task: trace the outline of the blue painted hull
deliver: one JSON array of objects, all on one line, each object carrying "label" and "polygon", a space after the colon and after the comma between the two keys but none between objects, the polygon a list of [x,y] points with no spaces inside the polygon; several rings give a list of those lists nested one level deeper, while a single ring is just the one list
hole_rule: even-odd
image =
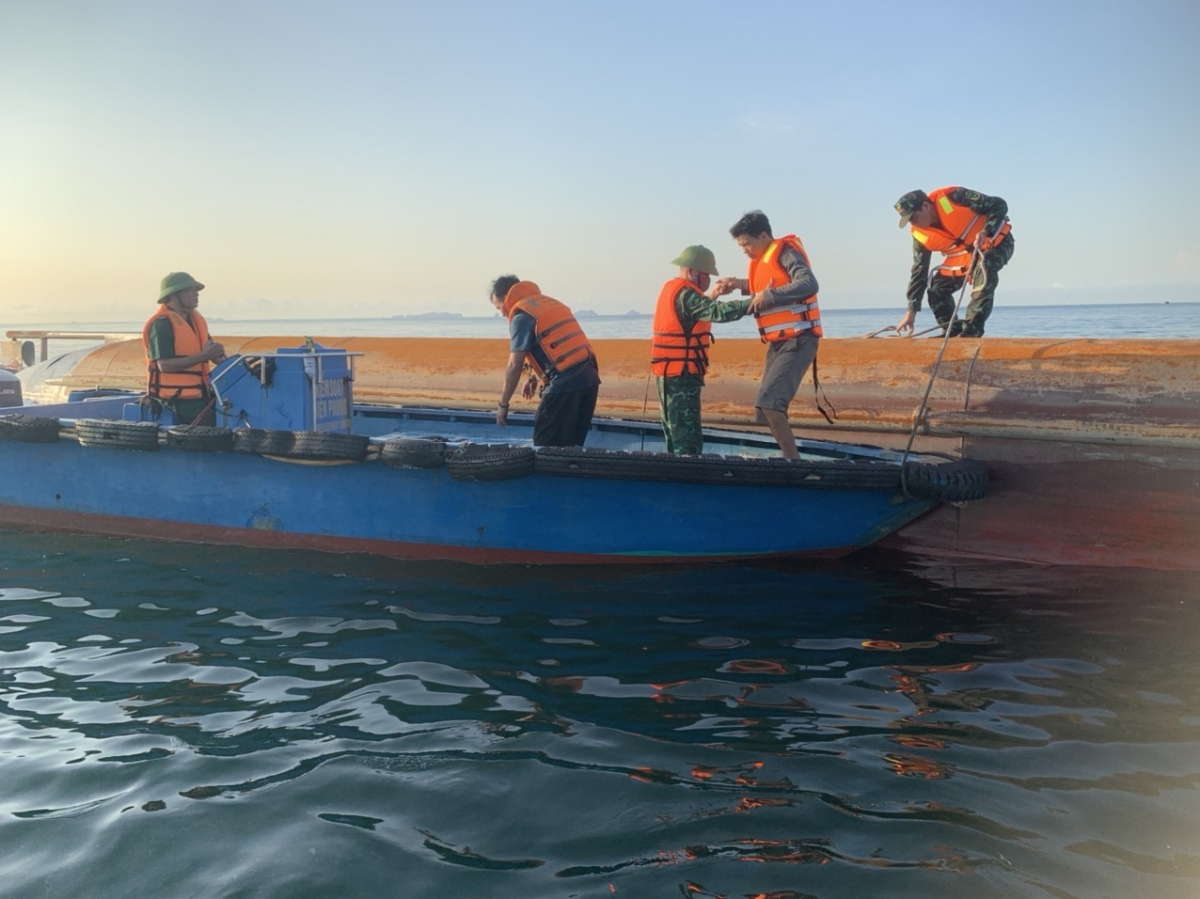
[{"label": "blue painted hull", "polygon": [[[456,481],[445,468],[429,470],[394,468],[377,461],[315,464],[236,453],[206,453],[167,448],[154,452],[82,445],[66,437],[57,443],[36,444],[0,441],[0,524],[209,543],[373,553],[397,558],[526,563],[641,562],[809,555],[835,557],[877,541],[930,508],[933,502],[903,498],[895,490],[821,489],[755,486],[707,486],[702,484],[535,475],[495,481]],[[629,443],[629,433],[606,439]]]}]

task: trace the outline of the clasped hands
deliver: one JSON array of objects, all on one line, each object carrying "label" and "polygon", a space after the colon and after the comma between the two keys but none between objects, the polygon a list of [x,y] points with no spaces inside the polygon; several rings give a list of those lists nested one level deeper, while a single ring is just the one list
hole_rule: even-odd
[{"label": "clasped hands", "polygon": [[[729,294],[736,290],[740,290],[744,294],[750,293],[747,279],[724,277],[716,280],[713,284],[708,294],[712,299]],[[748,309],[749,313],[757,313],[764,300],[764,291],[753,294]]]},{"label": "clasped hands", "polygon": [[226,354],[223,345],[209,337],[207,342],[201,352],[204,361],[217,364],[225,360]]}]

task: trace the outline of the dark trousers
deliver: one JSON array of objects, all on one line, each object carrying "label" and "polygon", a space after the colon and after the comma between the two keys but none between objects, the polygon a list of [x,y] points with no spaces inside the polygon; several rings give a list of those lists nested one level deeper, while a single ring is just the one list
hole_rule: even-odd
[{"label": "dark trousers", "polygon": [[181,425],[189,425],[212,426],[216,424],[215,410],[210,398],[204,399],[177,399],[164,401],[163,405],[174,413],[177,423]]},{"label": "dark trousers", "polygon": [[557,393],[551,392],[544,395],[535,414],[533,437],[533,446],[557,446],[561,447],[582,446],[589,430],[598,395],[598,385],[580,390]]},{"label": "dark trousers", "polygon": [[[1011,233],[995,247],[978,255],[975,261],[971,286],[971,300],[963,316],[962,322],[951,325],[951,336],[983,337],[985,323],[992,310],[999,272],[1011,259],[1014,249],[1014,242]],[[954,312],[956,297],[965,280],[964,276],[950,277],[935,273],[931,280],[927,295],[929,307],[942,327],[947,327]]]}]

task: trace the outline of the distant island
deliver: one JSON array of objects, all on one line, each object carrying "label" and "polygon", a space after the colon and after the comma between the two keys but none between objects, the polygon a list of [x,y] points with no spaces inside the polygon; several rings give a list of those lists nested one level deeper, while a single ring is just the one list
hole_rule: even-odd
[{"label": "distant island", "polygon": [[461,319],[465,317],[460,313],[435,311],[412,314],[396,314],[389,317],[394,320],[405,319],[441,320]]},{"label": "distant island", "polygon": [[637,310],[630,310],[623,314],[615,313],[598,313],[592,310],[580,310],[574,313],[577,318],[606,318],[629,317],[648,317],[649,313],[641,312]]},{"label": "distant island", "polygon": [[[426,321],[468,321],[481,318],[485,318],[489,316],[467,316],[461,313],[438,311],[406,314],[395,314],[388,317],[389,320]],[[583,309],[574,313],[577,318],[586,319],[650,318],[651,313],[634,310],[630,310],[624,313],[602,313],[589,309]],[[216,320],[210,317],[210,321]]]}]

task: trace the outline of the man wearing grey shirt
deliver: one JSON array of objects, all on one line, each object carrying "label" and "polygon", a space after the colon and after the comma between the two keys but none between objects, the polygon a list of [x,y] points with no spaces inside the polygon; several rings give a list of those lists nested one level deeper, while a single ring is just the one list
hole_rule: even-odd
[{"label": "man wearing grey shirt", "polygon": [[788,408],[809,368],[815,366],[818,340],[822,334],[817,296],[818,285],[802,242],[794,234],[774,239],[767,215],[757,210],[744,214],[729,231],[751,261],[747,279],[723,278],[716,283],[716,294],[722,295],[737,289],[744,294],[753,294],[748,309],[756,317],[761,338],[768,345],[763,375],[755,402],[757,420],[767,423],[785,458],[799,458],[794,435],[788,422]]}]

